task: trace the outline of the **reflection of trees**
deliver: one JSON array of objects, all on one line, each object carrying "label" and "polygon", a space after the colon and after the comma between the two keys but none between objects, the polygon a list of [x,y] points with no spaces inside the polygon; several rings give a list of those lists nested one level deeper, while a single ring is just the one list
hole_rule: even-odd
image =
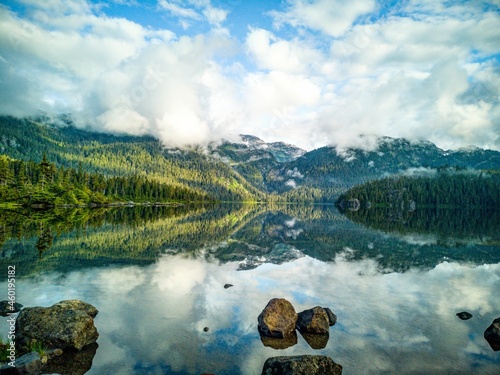
[{"label": "reflection of trees", "polygon": [[42,223],[41,226],[40,231],[40,235],[36,243],[36,247],[38,250],[38,255],[41,260],[43,252],[51,247],[53,242],[53,236],[52,231],[50,226],[45,226],[44,228]]},{"label": "reflection of trees", "polygon": [[[212,261],[246,263],[241,269],[253,268],[264,262],[280,264],[304,255],[325,261],[332,261],[341,253],[353,260],[368,258],[376,259],[381,269],[403,271],[414,267],[423,268],[433,267],[446,258],[480,264],[500,261],[499,246],[487,238],[497,238],[498,212],[484,211],[417,210],[413,212],[393,212],[376,209],[362,210],[341,215],[334,206],[298,205],[261,205],[223,204],[219,205],[167,206],[143,206],[97,209],[75,209],[43,211],[11,211],[0,214],[0,241],[4,235],[4,245],[0,250],[0,258],[19,265],[24,275],[52,269],[62,271],[76,267],[107,265],[115,263],[148,264],[154,262],[164,253],[180,253],[188,257],[203,256]],[[411,237],[416,234],[433,239],[419,243],[408,243],[402,235]],[[33,248],[38,249],[38,257],[33,253]],[[397,235],[388,236],[379,230]]]},{"label": "reflection of trees", "polygon": [[355,212],[349,211],[344,211],[345,216],[353,221],[374,229],[402,234],[418,234],[433,235],[443,240],[459,242],[486,237],[495,237],[498,233],[498,224],[500,221],[500,211],[496,210],[476,209],[418,209],[414,211],[407,211],[390,208],[373,208],[371,209],[363,209]]},{"label": "reflection of trees", "polygon": [[[72,268],[76,265],[102,265],[114,262],[136,264],[145,264],[155,262],[166,250],[170,253],[182,253],[194,257],[205,253],[204,249],[222,242],[239,229],[256,210],[256,206],[239,204],[228,205],[212,206],[197,205],[180,207],[164,206],[144,206],[113,208],[102,210],[67,210],[34,212],[11,212],[3,220],[7,225],[7,240],[1,251],[20,267],[25,276],[37,270]],[[39,257],[35,258],[27,249],[38,248]],[[19,241],[13,234],[18,234],[21,225],[23,235]]]}]

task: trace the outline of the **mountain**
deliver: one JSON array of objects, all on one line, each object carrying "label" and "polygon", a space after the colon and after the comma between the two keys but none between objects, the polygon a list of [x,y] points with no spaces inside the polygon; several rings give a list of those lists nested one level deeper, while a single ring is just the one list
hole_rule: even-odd
[{"label": "mountain", "polygon": [[424,141],[413,143],[405,139],[396,139],[388,137],[381,137],[377,150],[369,151],[358,149],[348,149],[341,153],[332,147],[324,147],[311,151],[296,159],[282,164],[277,167],[267,171],[266,181],[270,190],[281,193],[297,187],[304,187],[326,189],[332,189],[337,193],[355,185],[394,174],[411,171],[416,168],[435,168],[450,167],[487,170],[500,170],[500,152],[475,148],[444,151],[430,142]]},{"label": "mountain", "polygon": [[211,157],[221,160],[228,164],[248,181],[262,191],[269,192],[267,180],[267,173],[286,162],[291,162],[306,153],[306,151],[292,145],[280,142],[267,143],[257,137],[250,135],[240,135],[240,141],[236,142],[224,141],[220,144],[212,144],[208,147],[208,151]]},{"label": "mountain", "polygon": [[85,171],[102,173],[106,176],[142,175],[170,185],[190,188],[224,201],[250,201],[275,200],[333,202],[343,192],[352,186],[398,173],[407,173],[424,168],[454,167],[463,169],[500,170],[500,152],[473,148],[446,151],[427,141],[411,142],[405,139],[383,137],[378,140],[378,149],[369,151],[353,148],[339,152],[333,147],[324,147],[307,152],[297,147],[281,142],[268,143],[252,135],[241,135],[237,141],[226,140],[203,147],[184,149],[165,148],[158,139],[151,136],[134,136],[122,134],[107,134],[76,127],[68,115],[55,118],[42,117],[21,119],[0,115],[0,152],[12,158],[40,162],[44,153],[48,160],[59,166],[76,168],[80,165]]},{"label": "mountain", "polygon": [[45,153],[48,160],[59,166],[76,169],[80,167],[87,172],[97,172],[107,176],[123,176],[140,175],[172,186],[188,188],[207,193],[212,197],[225,201],[253,201],[263,199],[264,193],[253,186],[232,168],[228,164],[205,155],[197,149],[165,149],[159,140],[151,136],[135,136],[99,133],[94,131],[76,128],[72,123],[51,122],[44,118],[32,118],[20,119],[4,116],[0,120],[1,137],[0,142],[0,152],[12,158],[40,162]]}]

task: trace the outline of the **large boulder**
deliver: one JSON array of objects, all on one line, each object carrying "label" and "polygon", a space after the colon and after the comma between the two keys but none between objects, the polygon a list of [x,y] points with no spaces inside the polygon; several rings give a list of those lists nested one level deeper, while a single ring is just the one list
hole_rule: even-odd
[{"label": "large boulder", "polygon": [[495,319],[491,325],[485,330],[484,334],[484,338],[486,339],[493,350],[496,351],[500,350],[500,317],[496,319]]},{"label": "large boulder", "polygon": [[295,328],[298,316],[293,306],[288,300],[281,298],[274,298],[269,301],[267,305],[258,317],[258,324],[259,332],[264,336],[280,338],[284,338],[292,336],[295,332]]},{"label": "large boulder", "polygon": [[314,308],[298,313],[297,326],[298,330],[302,333],[311,334],[316,334],[329,335],[329,330],[330,322],[329,317],[325,309],[319,306],[314,307]]},{"label": "large boulder", "polygon": [[66,300],[55,304],[50,307],[38,307],[24,308],[19,314],[16,321],[16,345],[20,353],[24,353],[30,351],[30,347],[34,342],[48,349],[57,348],[61,349],[70,348],[74,348],[80,350],[85,346],[96,342],[99,335],[94,324],[94,318],[98,312],[95,307],[87,303],[77,300]]},{"label": "large boulder", "polygon": [[342,366],[336,363],[329,357],[318,355],[303,355],[301,356],[284,356],[268,358],[265,363],[262,371],[262,375],[280,375],[284,374],[289,375],[340,375],[342,372]]}]

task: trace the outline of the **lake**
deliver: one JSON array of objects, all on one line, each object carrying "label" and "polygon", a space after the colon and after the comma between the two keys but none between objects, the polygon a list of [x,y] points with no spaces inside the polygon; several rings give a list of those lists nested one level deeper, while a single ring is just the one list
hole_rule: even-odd
[{"label": "lake", "polygon": [[[1,299],[7,298],[7,267],[15,264],[17,271],[16,298],[25,306],[48,306],[65,299],[79,299],[92,304],[99,310],[95,324],[100,335],[96,345],[66,360],[55,370],[72,374],[260,374],[266,358],[283,355],[319,354],[328,356],[343,367],[343,374],[499,374],[500,352],[493,350],[483,336],[484,331],[500,313],[500,244],[499,213],[488,211],[422,210],[410,212],[376,210],[339,212],[334,206],[291,205],[281,206],[227,204],[210,206],[160,207],[148,206],[85,210],[71,209],[51,211],[2,212],[0,227]],[[287,298],[298,312],[317,306],[329,307],[339,319],[330,329],[329,339],[319,343],[298,334],[296,344],[280,350],[258,335],[257,317],[271,298]],[[0,318],[0,334],[6,338],[8,327],[6,318]],[[455,315],[462,311],[470,312],[474,317],[462,321]]]}]

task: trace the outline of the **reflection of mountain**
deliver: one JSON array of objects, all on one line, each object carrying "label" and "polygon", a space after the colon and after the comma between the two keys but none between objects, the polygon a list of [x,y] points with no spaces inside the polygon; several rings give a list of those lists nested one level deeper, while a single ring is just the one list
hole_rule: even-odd
[{"label": "reflection of mountain", "polygon": [[[147,206],[92,210],[74,209],[40,213],[2,213],[0,227],[4,242],[0,252],[0,264],[14,264],[22,271],[20,277],[47,270],[66,271],[70,269],[123,263],[146,264],[155,262],[162,253],[181,254],[187,257],[203,256],[209,260],[220,262],[238,262],[241,270],[254,268],[264,263],[282,264],[307,255],[323,261],[334,261],[339,257],[356,260],[369,258],[375,260],[380,270],[401,272],[413,268],[431,268],[446,260],[483,264],[500,263],[498,224],[498,212],[450,211],[416,211],[403,217],[395,216],[387,212],[375,210],[350,212],[347,217],[339,213],[334,206],[288,205],[272,207],[263,205],[226,205],[182,207],[161,207]],[[40,244],[44,245],[40,254]]]}]

